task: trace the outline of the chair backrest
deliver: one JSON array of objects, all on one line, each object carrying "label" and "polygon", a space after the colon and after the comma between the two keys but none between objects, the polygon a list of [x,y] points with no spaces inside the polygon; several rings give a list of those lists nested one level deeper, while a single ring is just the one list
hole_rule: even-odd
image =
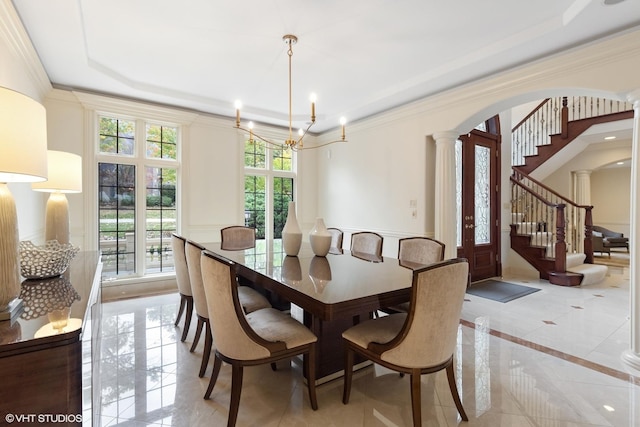
[{"label": "chair backrest", "polygon": [[243,226],[230,226],[225,228],[221,229],[221,248],[225,250],[241,250],[255,247],[256,233],[255,228]]},{"label": "chair backrest", "polygon": [[331,243],[331,248],[342,249],[343,241],[343,231],[337,228],[327,228],[327,230],[331,235],[332,236]]},{"label": "chair backrest", "polygon": [[377,233],[371,232],[358,232],[352,234],[350,251],[360,253],[373,255],[378,257],[382,256],[383,237]]},{"label": "chair backrest", "polygon": [[226,357],[237,360],[252,360],[267,357],[271,354],[270,345],[271,343],[259,337],[251,328],[246,319],[238,298],[236,269],[234,263],[208,251],[203,251],[201,257],[202,274],[208,309],[210,326],[217,350]]},{"label": "chair backrest", "polygon": [[461,311],[469,278],[469,267],[466,259],[456,258],[437,263],[414,271],[410,309],[403,327],[399,334],[387,344],[381,344],[378,350],[386,348],[381,354],[381,359],[401,366],[412,367],[425,367],[436,366],[445,362],[452,357],[456,344]]},{"label": "chair backrest", "polygon": [[197,314],[201,317],[208,319],[208,309],[206,297],[204,290],[204,285],[201,270],[201,253],[205,248],[197,243],[189,240],[187,240],[185,247],[185,252],[192,292],[195,309]]},{"label": "chair backrest", "polygon": [[398,259],[402,265],[405,262],[417,266],[426,266],[443,260],[444,256],[445,244],[437,240],[425,237],[411,237],[399,239],[399,244]]},{"label": "chair backrest", "polygon": [[186,239],[174,233],[172,235],[172,249],[174,261],[176,280],[178,288],[180,294],[188,296],[192,296],[192,293],[185,253],[185,249]]}]

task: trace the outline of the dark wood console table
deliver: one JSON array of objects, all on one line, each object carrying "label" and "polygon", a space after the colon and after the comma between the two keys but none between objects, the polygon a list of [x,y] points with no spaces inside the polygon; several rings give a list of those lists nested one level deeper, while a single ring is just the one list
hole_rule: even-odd
[{"label": "dark wood console table", "polygon": [[0,322],[0,370],[2,377],[0,393],[0,424],[12,422],[21,425],[79,425],[83,422],[90,426],[96,409],[93,388],[98,396],[100,391],[95,382],[99,377],[99,367],[93,363],[93,355],[99,353],[98,342],[100,327],[100,278],[102,265],[99,252],[81,252],[76,255],[69,268],[62,276],[40,280],[24,280],[21,285],[22,313],[14,319]]}]

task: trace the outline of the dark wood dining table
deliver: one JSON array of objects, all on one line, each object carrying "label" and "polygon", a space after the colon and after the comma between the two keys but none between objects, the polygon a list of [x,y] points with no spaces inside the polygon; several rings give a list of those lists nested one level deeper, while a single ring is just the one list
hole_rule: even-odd
[{"label": "dark wood dining table", "polygon": [[334,249],[325,257],[315,256],[307,242],[303,244],[298,256],[285,256],[280,239],[272,240],[257,240],[255,248],[235,251],[222,250],[219,243],[204,244],[205,248],[236,263],[238,267],[238,275],[243,281],[252,283],[254,287],[263,289],[277,298],[291,303],[291,314],[314,332],[318,338],[318,350],[316,372],[319,384],[342,375],[344,362],[343,346],[341,335],[343,331],[362,320],[369,318],[374,311],[409,301],[413,270],[408,266],[402,266],[396,258],[376,257]]}]

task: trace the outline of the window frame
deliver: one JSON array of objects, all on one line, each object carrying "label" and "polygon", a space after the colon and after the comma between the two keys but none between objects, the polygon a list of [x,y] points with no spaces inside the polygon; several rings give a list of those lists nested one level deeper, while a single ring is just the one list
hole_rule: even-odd
[{"label": "window frame", "polygon": [[[179,233],[181,228],[180,212],[181,188],[181,148],[184,144],[183,139],[183,125],[179,122],[158,118],[148,117],[145,113],[135,115],[119,112],[97,110],[92,112],[92,148],[93,152],[92,161],[95,183],[89,187],[94,194],[95,210],[91,223],[96,223],[92,233],[95,237],[95,242],[90,246],[100,251],[99,199],[99,163],[107,163],[132,165],[136,168],[135,187],[135,196],[136,200],[135,209],[135,265],[133,273],[121,276],[104,277],[105,282],[119,284],[157,278],[167,278],[175,275],[175,270],[147,273],[146,256],[146,216],[147,212],[146,199],[146,168],[176,169],[176,200],[175,204],[176,226],[175,232]],[[135,145],[133,155],[110,153],[101,153],[100,148],[100,120],[103,117],[121,120],[133,121],[135,125],[134,141]],[[176,159],[147,157],[147,125],[170,127],[176,128]]]}]

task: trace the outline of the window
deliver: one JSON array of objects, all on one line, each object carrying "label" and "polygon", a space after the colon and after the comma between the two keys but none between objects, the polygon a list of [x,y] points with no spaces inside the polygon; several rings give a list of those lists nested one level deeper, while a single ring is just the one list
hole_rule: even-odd
[{"label": "window", "polygon": [[171,249],[171,234],[177,230],[177,191],[179,132],[175,126],[152,123],[139,119],[125,119],[103,116],[98,116],[99,141],[98,146],[98,220],[99,248],[102,253],[104,277],[119,278],[169,272],[174,270]]},{"label": "window", "polygon": [[294,191],[295,175],[292,151],[285,149],[266,147],[263,141],[246,141],[244,154],[245,162],[245,225],[256,228],[256,239],[281,238],[281,233],[287,218],[288,202],[294,200]]}]

